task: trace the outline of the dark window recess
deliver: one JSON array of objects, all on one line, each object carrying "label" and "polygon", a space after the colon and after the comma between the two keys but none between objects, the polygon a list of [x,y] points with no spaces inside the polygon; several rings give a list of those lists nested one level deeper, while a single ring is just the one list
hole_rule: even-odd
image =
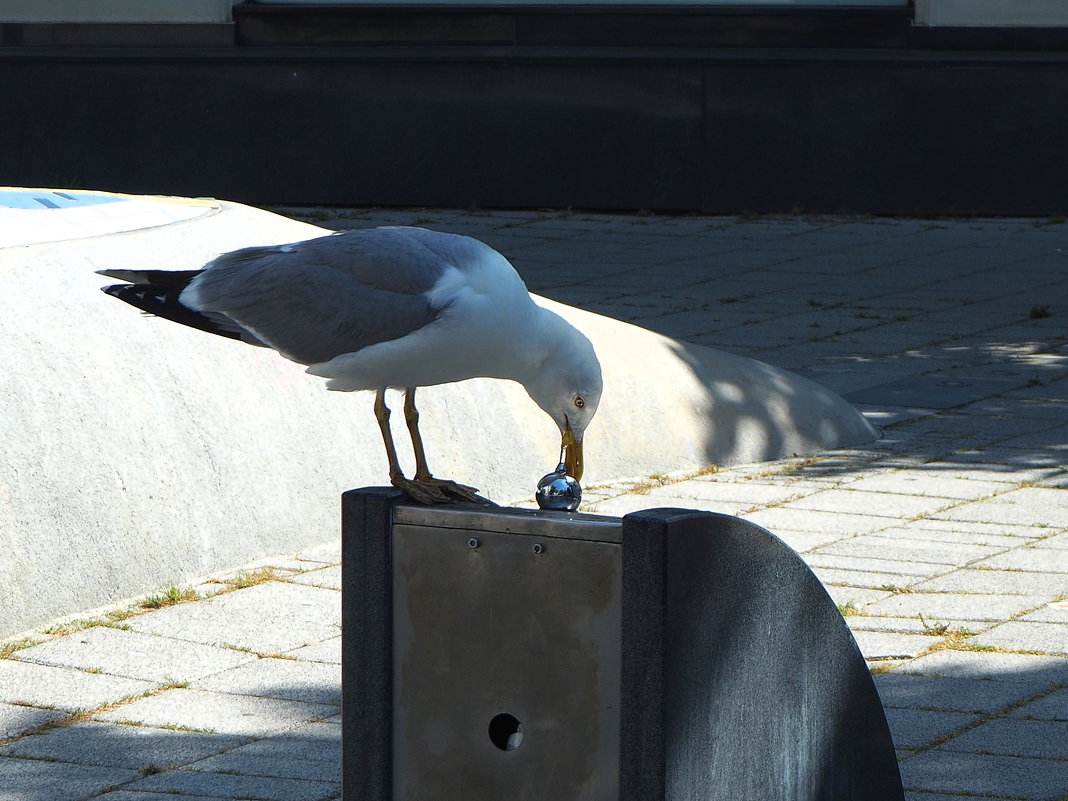
[{"label": "dark window recess", "polygon": [[520,46],[749,47],[892,48],[908,46],[911,17],[910,8],[778,8],[757,10],[740,8],[677,6],[553,6],[451,7],[315,6],[242,5],[234,8],[238,44],[249,46],[341,46],[419,44],[470,44]]},{"label": "dark window recess", "polygon": [[234,45],[234,23],[34,23],[0,22],[0,47],[59,47],[154,48],[205,48],[228,47]]}]

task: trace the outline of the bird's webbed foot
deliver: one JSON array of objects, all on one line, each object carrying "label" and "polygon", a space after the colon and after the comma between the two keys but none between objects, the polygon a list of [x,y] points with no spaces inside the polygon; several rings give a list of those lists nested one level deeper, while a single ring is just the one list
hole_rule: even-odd
[{"label": "bird's webbed foot", "polygon": [[450,480],[435,478],[431,476],[423,478],[419,477],[408,479],[402,476],[391,478],[392,485],[403,491],[416,502],[429,505],[463,502],[476,503],[486,505],[493,505],[491,501],[477,494],[476,488],[458,483]]}]

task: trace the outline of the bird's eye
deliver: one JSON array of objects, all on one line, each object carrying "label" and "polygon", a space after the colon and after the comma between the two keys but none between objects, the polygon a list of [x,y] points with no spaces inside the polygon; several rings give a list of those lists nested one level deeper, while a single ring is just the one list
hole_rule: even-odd
[{"label": "bird's eye", "polygon": [[576,396],[573,401],[574,405],[578,408],[582,408],[587,404],[582,396]]}]

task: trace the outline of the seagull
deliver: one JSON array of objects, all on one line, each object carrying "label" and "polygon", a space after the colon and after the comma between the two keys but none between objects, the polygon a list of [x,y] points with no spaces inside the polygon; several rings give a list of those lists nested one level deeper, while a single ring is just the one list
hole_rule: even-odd
[{"label": "seagull", "polygon": [[[434,477],[428,468],[415,401],[416,389],[484,376],[520,382],[534,402],[552,418],[561,432],[561,462],[570,476],[581,479],[583,434],[597,410],[602,391],[601,369],[589,338],[557,314],[535,303],[517,272],[502,254],[474,238],[413,227],[381,227],[325,236],[278,246],[250,247],[223,254],[199,269],[181,271],[108,269],[97,273],[126,283],[102,287],[103,291],[144,311],[197,329],[277,351],[281,356],[306,366],[307,373],[325,378],[327,390],[376,392],[374,409],[385,448],[391,483],[420,503],[485,502],[474,487]],[[415,474],[405,478],[397,457],[385,397],[386,388],[405,390],[404,414],[415,457]]]}]

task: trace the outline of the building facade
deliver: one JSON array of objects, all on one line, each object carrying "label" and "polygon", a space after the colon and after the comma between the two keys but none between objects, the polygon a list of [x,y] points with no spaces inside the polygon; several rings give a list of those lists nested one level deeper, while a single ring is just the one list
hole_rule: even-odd
[{"label": "building facade", "polygon": [[1068,104],[1068,0],[765,0],[759,3],[719,0],[506,2],[502,0],[351,3],[337,0],[95,0],[0,0],[0,93],[8,119],[0,129],[0,182],[21,185],[76,186],[137,192],[213,196],[258,203],[696,210],[718,213],[806,211],[890,214],[1062,214],[1068,212],[1068,163],[1063,142]]}]

